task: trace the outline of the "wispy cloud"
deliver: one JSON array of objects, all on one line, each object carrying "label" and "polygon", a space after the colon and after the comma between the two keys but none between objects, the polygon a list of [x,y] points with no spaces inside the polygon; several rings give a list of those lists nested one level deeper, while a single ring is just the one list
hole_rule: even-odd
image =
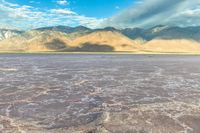
[{"label": "wispy cloud", "polygon": [[35,8],[31,6],[15,4],[14,3],[10,3],[4,0],[0,0],[0,28],[9,28],[28,29],[41,27],[45,26],[62,25],[75,26],[80,25],[87,26],[93,28],[100,27],[113,26],[118,28],[133,27],[151,27],[156,25],[161,24],[172,26],[194,26],[199,25],[200,21],[200,1],[198,0],[191,1],[191,0],[147,0],[140,0],[131,7],[125,10],[120,12],[112,17],[107,19],[106,18],[100,19],[93,17],[88,17],[84,15],[81,15],[73,10],[69,8],[60,8],[63,6],[56,6],[52,9],[48,9],[44,10],[39,8],[40,7]]},{"label": "wispy cloud", "polygon": [[68,5],[70,3],[66,0],[59,0],[55,2],[58,4],[61,5]]},{"label": "wispy cloud", "polygon": [[121,12],[108,19],[102,23],[102,26],[112,26],[120,28],[131,27],[149,27],[154,26],[159,24],[163,24],[172,26],[176,25],[180,26],[184,26],[199,25],[200,21],[200,15],[198,15],[200,9],[198,5],[200,5],[200,1],[198,0],[146,0],[138,2],[140,3],[133,6],[128,9]]},{"label": "wispy cloud", "polygon": [[32,0],[30,1],[29,2],[29,3],[34,4],[41,4],[39,3],[41,2]]},{"label": "wispy cloud", "polygon": [[61,14],[72,15],[76,15],[76,13],[68,9],[51,9],[50,12],[53,13]]},{"label": "wispy cloud", "polygon": [[134,3],[138,4],[143,4],[145,2],[143,0],[139,0]]},{"label": "wispy cloud", "polygon": [[83,15],[79,15],[79,14],[69,9],[65,9],[61,8],[45,10],[46,11],[40,10],[40,9],[25,5],[21,5],[9,3],[3,0],[0,0],[0,28],[14,28],[27,30],[25,29],[31,29],[45,26],[62,25],[75,26],[80,25],[87,26],[93,28],[97,27],[104,19],[99,19],[91,17],[87,17]]}]

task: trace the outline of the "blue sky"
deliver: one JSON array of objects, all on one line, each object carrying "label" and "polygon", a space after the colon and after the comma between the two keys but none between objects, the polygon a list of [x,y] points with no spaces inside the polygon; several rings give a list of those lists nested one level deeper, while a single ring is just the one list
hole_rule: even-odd
[{"label": "blue sky", "polygon": [[0,0],[0,27],[4,27],[20,29],[27,29],[41,27],[43,26],[60,25],[74,26],[81,25],[87,26],[92,28],[104,20],[131,6],[131,5],[138,4],[140,0]]},{"label": "blue sky", "polygon": [[200,0],[0,0],[0,28],[19,29],[23,30],[32,29],[40,27],[60,25],[70,26],[74,27],[80,25],[86,26],[92,28],[97,28],[111,26],[118,28],[137,27],[144,27],[142,28],[150,27],[161,24],[172,26],[195,26],[199,25],[200,21]]},{"label": "blue sky", "polygon": [[81,14],[89,17],[102,18],[109,17],[119,11],[119,10],[127,8],[129,6],[134,4],[137,0],[7,0],[7,2],[23,5],[26,5],[31,6],[35,8],[39,8],[41,10],[60,9],[66,9],[66,8],[75,12],[78,14]]}]

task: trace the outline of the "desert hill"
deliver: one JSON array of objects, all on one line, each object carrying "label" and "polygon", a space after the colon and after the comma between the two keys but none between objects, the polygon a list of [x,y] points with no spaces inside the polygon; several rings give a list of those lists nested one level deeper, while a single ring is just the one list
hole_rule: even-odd
[{"label": "desert hill", "polygon": [[75,46],[81,46],[83,44],[88,44],[103,45],[107,45],[113,47],[113,50],[116,51],[138,51],[140,46],[133,40],[132,40],[120,33],[115,31],[107,31],[103,30],[101,31],[97,31],[83,36],[75,39],[72,43]]},{"label": "desert hill", "polygon": [[1,50],[10,51],[52,51],[59,50],[64,48],[71,42],[69,38],[68,40],[67,34],[61,33],[62,32],[50,31],[45,31],[39,32],[41,31],[31,30],[33,31],[28,31],[18,36],[12,37],[11,38],[0,41],[0,48]]},{"label": "desert hill", "polygon": [[49,27],[44,27],[32,30],[27,31],[5,30],[0,30],[0,51],[31,51],[35,52],[44,51],[74,51],[105,52],[113,51],[140,52],[179,52],[200,53],[200,27],[172,27],[161,25],[159,25],[148,29],[136,28],[116,29],[112,27],[108,27],[101,29],[90,29],[86,27],[81,26],[75,27],[59,26]]},{"label": "desert hill", "polygon": [[184,39],[155,39],[153,40],[152,40],[148,42],[144,45],[143,50],[148,52],[152,52],[169,53],[199,53],[200,51],[200,43],[196,41]]}]

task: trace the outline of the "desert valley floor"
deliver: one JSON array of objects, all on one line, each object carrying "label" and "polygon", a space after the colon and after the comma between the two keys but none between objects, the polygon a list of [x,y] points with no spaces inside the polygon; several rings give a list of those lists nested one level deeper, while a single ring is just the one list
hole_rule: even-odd
[{"label": "desert valley floor", "polygon": [[65,55],[39,54],[0,54],[0,132],[3,133],[138,133],[200,133],[200,56],[166,55],[93,55],[69,54]]}]

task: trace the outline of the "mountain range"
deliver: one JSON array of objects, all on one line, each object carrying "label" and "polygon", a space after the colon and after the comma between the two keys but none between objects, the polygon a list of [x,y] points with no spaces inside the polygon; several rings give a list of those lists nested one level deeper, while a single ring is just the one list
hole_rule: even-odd
[{"label": "mountain range", "polygon": [[61,26],[44,27],[30,30],[26,31],[22,31],[5,29],[0,29],[0,51],[7,51],[20,52],[18,51],[27,52],[44,52],[48,51],[67,52],[111,52],[115,51],[124,52],[153,52],[176,53],[180,52],[193,53],[200,53],[200,26],[192,27],[171,27],[163,25],[158,25],[149,29],[137,28],[116,29],[112,27],[108,27],[100,29],[92,29],[82,26],[75,27]]}]

